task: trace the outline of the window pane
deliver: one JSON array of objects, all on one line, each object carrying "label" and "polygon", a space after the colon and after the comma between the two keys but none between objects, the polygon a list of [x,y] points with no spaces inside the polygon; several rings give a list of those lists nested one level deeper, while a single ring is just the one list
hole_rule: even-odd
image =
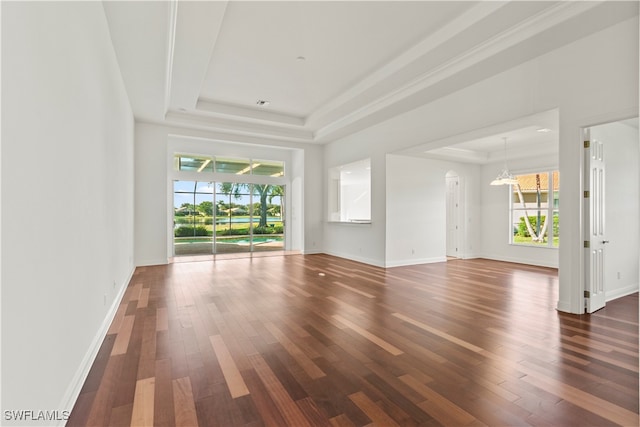
[{"label": "window pane", "polygon": [[239,183],[228,183],[216,183],[216,204],[215,208],[216,214],[215,222],[216,244],[216,253],[247,252],[251,250],[250,241],[250,217],[249,213],[250,205],[250,197],[248,191],[248,185]]},{"label": "window pane", "polygon": [[553,225],[552,229],[553,241],[553,246],[555,247],[559,247],[559,211],[554,209],[553,214]]},{"label": "window pane", "polygon": [[513,243],[519,244],[548,245],[548,233],[551,223],[547,223],[546,210],[520,210],[513,210]]},{"label": "window pane", "polygon": [[174,255],[184,255],[207,254],[212,253],[212,214],[213,204],[211,191],[199,192],[198,188],[211,188],[211,183],[206,183],[190,181],[174,181]]},{"label": "window pane", "polygon": [[560,183],[559,172],[555,170],[552,174],[553,182],[553,208],[557,209],[558,207],[559,209],[559,189]]},{"label": "window pane", "polygon": [[545,172],[544,173],[521,175],[515,176],[519,184],[512,186],[513,196],[513,208],[547,208],[549,188],[549,173]]},{"label": "window pane", "polygon": [[225,158],[216,157],[215,162],[215,171],[219,173],[247,174],[250,174],[251,169],[249,159]]},{"label": "window pane", "polygon": [[174,169],[181,171],[209,172],[213,172],[213,163],[211,157],[202,156],[176,155],[174,155]]},{"label": "window pane", "polygon": [[517,176],[518,184],[512,186],[511,202],[512,234],[511,244],[519,244],[552,247],[559,247],[559,171],[547,172],[549,171]]},{"label": "window pane", "polygon": [[268,176],[277,177],[284,176],[284,162],[279,161],[257,160],[253,159],[253,165],[252,174],[257,175],[264,175]]},{"label": "window pane", "polygon": [[283,235],[283,226],[281,214],[283,207],[284,186],[263,185],[253,184],[253,196],[252,214],[253,212],[252,245],[254,251],[266,251],[281,250],[284,248]]},{"label": "window pane", "polygon": [[189,193],[193,193],[196,185],[196,181],[174,181],[174,192]]}]

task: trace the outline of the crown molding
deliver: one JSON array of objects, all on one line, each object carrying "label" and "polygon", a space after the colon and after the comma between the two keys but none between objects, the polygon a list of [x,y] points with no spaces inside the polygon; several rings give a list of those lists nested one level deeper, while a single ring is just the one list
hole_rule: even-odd
[{"label": "crown molding", "polygon": [[[193,126],[199,129],[218,130],[225,133],[304,143],[326,143],[359,130],[364,126],[386,120],[410,108],[417,102],[428,102],[440,93],[450,93],[455,80],[458,85],[471,84],[476,80],[464,77],[464,71],[477,67],[503,52],[508,52],[530,40],[534,41],[545,32],[602,4],[607,1],[563,2],[551,3],[535,14],[526,17],[486,40],[474,41],[465,40],[466,46],[460,44],[460,36],[479,27],[487,29],[492,23],[489,17],[511,2],[479,2],[423,40],[372,73],[306,117],[224,103],[215,100],[199,98],[192,107],[173,105],[164,116],[167,123],[185,127]],[[461,53],[436,66],[419,71],[420,62],[425,60],[437,49],[446,48],[450,45]],[[526,52],[513,60],[523,62],[536,56],[535,49]],[[502,70],[498,61],[493,61],[490,68],[497,73]],[[403,72],[417,77],[401,79]]]},{"label": "crown molding", "polygon": [[258,136],[264,138],[307,143],[314,143],[313,133],[303,129],[295,129],[271,126],[260,123],[246,122],[225,118],[223,119],[199,114],[170,111],[165,116],[165,120],[167,124],[172,125],[195,126],[202,129],[215,130],[220,130],[232,134]]},{"label": "crown molding", "polygon": [[170,79],[171,84],[166,112],[170,109],[193,109],[196,105],[199,95],[222,26],[228,5],[227,1],[218,0],[210,2],[179,1],[176,14],[171,20],[176,26],[172,42],[173,46],[172,57],[173,66],[171,70]]},{"label": "crown molding", "polygon": [[315,111],[308,117],[307,124],[311,126],[326,126],[327,117],[333,112],[358,97],[419,59],[427,55],[436,48],[440,46],[465,30],[481,21],[506,4],[506,2],[482,2],[469,9],[459,16],[436,31],[428,37],[410,48],[360,81],[355,85]]},{"label": "crown molding", "polygon": [[315,132],[315,138],[323,140],[329,139],[331,135],[342,129],[379,111],[392,106],[411,96],[416,94],[472,66],[549,29],[602,3],[603,2],[561,2],[543,10],[539,13],[478,45],[462,54],[425,73],[412,81],[362,106],[322,127]]},{"label": "crown molding", "polygon": [[442,160],[462,162],[465,163],[482,164],[487,163],[490,159],[490,153],[466,149],[462,149],[454,147],[442,147],[433,150],[424,152],[424,157]]},{"label": "crown molding", "polygon": [[176,38],[177,17],[178,9],[178,0],[170,0],[167,5],[168,9],[168,20],[167,43],[167,54],[165,76],[164,101],[164,107],[165,115],[168,111],[170,106],[172,87],[172,79],[174,64],[175,63],[174,58]]}]

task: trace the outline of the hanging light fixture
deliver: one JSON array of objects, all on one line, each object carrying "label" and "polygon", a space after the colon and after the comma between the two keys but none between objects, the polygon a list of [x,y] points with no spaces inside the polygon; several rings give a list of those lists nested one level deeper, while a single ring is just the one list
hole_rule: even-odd
[{"label": "hanging light fixture", "polygon": [[504,154],[505,152],[504,161],[504,168],[502,172],[489,184],[494,186],[501,185],[514,185],[518,183],[517,179],[509,172],[507,165],[507,138],[503,136],[504,144]]}]

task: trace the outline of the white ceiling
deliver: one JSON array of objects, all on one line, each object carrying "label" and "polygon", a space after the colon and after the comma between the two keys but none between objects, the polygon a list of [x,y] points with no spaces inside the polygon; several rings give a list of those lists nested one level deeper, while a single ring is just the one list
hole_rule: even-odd
[{"label": "white ceiling", "polygon": [[508,159],[512,160],[542,155],[557,156],[559,151],[558,138],[559,117],[558,110],[554,109],[515,120],[457,135],[440,140],[432,141],[398,152],[399,154],[477,164],[483,164],[505,161],[505,145]]},{"label": "white ceiling", "polygon": [[269,110],[302,118],[306,117],[387,63],[470,7],[471,3],[459,2],[372,2],[231,2],[226,8],[224,21],[216,42],[200,95],[201,99],[248,108],[256,108],[257,99],[270,100]]},{"label": "white ceiling", "polygon": [[[294,1],[276,2],[175,1],[165,2],[103,2],[115,50],[136,119],[209,131],[230,140],[249,138],[266,142],[291,141],[306,143],[326,143],[398,115],[416,105],[454,91],[613,24],[638,14],[638,2],[496,1],[465,2],[451,1],[350,1],[334,2]],[[258,100],[270,101],[268,108],[255,105]]]}]

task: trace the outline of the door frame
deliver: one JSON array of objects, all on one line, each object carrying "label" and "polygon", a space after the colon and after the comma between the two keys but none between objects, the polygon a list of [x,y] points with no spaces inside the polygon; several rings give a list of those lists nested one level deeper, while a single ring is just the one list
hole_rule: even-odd
[{"label": "door frame", "polygon": [[[445,175],[445,219],[446,235],[445,254],[447,257],[454,256],[461,259],[465,258],[464,244],[465,240],[464,213],[465,212],[464,185],[464,179],[455,170],[450,170]],[[449,195],[450,193],[448,183],[449,179],[455,179],[457,183],[455,192],[457,199],[457,218],[455,218],[457,223],[457,230],[455,234],[455,244],[457,248],[456,255],[450,255],[449,240],[449,227],[452,216],[449,209]]]}]

